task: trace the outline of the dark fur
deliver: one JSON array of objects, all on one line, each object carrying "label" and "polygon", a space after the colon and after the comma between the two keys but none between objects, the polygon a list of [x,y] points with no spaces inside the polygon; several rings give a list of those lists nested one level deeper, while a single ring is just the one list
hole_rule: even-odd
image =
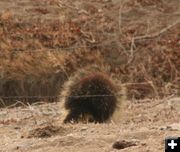
[{"label": "dark fur", "polygon": [[[66,98],[65,103],[65,108],[70,111],[69,112],[64,121],[64,123],[71,122],[71,121],[78,122],[78,121],[82,116],[83,118],[90,114],[92,120],[88,120],[100,123],[106,122],[111,117],[115,110],[117,103],[117,99],[115,95],[117,91],[116,87],[115,86],[110,80],[107,76],[101,73],[95,73],[81,79],[78,81],[72,86],[71,85],[69,97]],[[82,96],[84,95],[113,95],[111,96],[106,96],[86,97],[74,97],[77,96]]]}]

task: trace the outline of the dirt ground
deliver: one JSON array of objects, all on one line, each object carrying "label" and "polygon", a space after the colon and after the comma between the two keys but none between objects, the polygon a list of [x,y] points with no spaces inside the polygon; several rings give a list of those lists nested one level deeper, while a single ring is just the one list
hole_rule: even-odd
[{"label": "dirt ground", "polygon": [[[110,53],[104,53],[105,59],[108,63],[112,63],[114,67],[124,63],[126,60],[135,54],[140,54],[135,60],[135,65],[144,58],[148,56],[144,63],[148,65],[153,60],[152,64],[159,63],[159,59],[163,61],[168,60],[166,64],[158,64],[154,67],[145,68],[134,68],[135,74],[127,73],[130,76],[126,79],[126,74],[124,77],[124,81],[149,81],[149,73],[153,73],[157,79],[157,85],[162,85],[160,90],[164,93],[162,98],[161,93],[158,94],[154,88],[156,96],[153,100],[152,95],[139,100],[132,99],[127,101],[118,122],[113,122],[102,124],[84,124],[80,123],[76,124],[62,124],[63,116],[59,103],[44,103],[44,101],[27,105],[18,100],[18,103],[22,106],[9,106],[0,109],[0,152],[57,152],[111,152],[115,151],[128,152],[160,152],[164,151],[164,144],[165,137],[172,136],[180,136],[180,111],[179,82],[180,63],[178,59],[180,46],[180,35],[179,31],[180,23],[180,5],[179,0],[136,0],[132,1],[128,0],[92,0],[88,1],[82,0],[64,0],[60,1],[56,0],[0,0],[0,13],[2,25],[11,24],[11,21],[16,24],[6,28],[0,28],[0,34],[5,31],[5,38],[0,41],[0,47],[1,51],[6,49],[9,51],[33,51],[37,49],[45,51],[50,50],[56,50],[67,46],[74,47],[81,45],[87,45],[88,46],[100,44],[103,49]],[[80,25],[81,32],[78,36],[79,29],[75,33],[75,38],[70,35],[75,31],[65,31],[62,37],[58,37],[60,34],[56,30],[56,26],[53,34],[44,27],[41,29],[37,23],[50,25],[57,20],[64,24],[70,20],[74,23]],[[0,65],[0,72],[2,68],[7,74],[12,75],[11,79],[16,77],[18,81],[24,73],[26,78],[26,69],[31,65],[30,58],[25,65],[19,63],[12,74],[14,63],[11,63],[12,59],[0,56],[3,61]],[[36,65],[44,65],[48,59],[53,58],[53,66],[58,67],[57,61],[61,58],[54,59],[50,54],[41,53],[46,56],[42,63],[37,59],[43,55],[33,56],[37,60]],[[119,47],[125,52],[120,54],[126,59],[122,60],[118,58],[116,52],[111,53],[112,49]],[[153,53],[157,55],[159,50],[165,50],[162,55],[166,57],[166,53],[170,55],[166,59],[153,57]],[[53,67],[47,65],[47,70],[40,67],[34,70],[38,71],[46,72]],[[137,39],[135,52],[133,52],[132,37]],[[25,62],[24,56],[17,55],[20,63]],[[33,64],[30,70],[33,76],[34,72]],[[159,67],[163,68],[158,71],[152,72]],[[63,41],[65,36],[70,42]],[[147,55],[146,51],[150,52],[151,57]],[[165,74],[161,77],[158,77],[161,73]],[[21,90],[16,90],[8,89],[14,92]],[[171,82],[164,85],[167,80]],[[133,71],[133,67],[130,67],[130,71]],[[145,42],[146,38],[151,40]],[[171,56],[172,51],[176,53]],[[163,33],[163,37],[158,37]],[[130,59],[129,63],[134,63]],[[145,75],[143,78],[139,74]],[[66,37],[64,34],[70,34]],[[146,36],[141,38],[137,36]],[[91,57],[88,62],[91,63]],[[4,77],[2,81],[7,80]],[[113,72],[116,73],[115,67]],[[24,30],[21,26],[25,26]],[[0,73],[0,77],[4,74]],[[59,46],[60,41],[62,45]],[[60,39],[58,42],[57,37]]]},{"label": "dirt ground", "polygon": [[155,151],[160,152],[164,151],[164,138],[170,136],[180,136],[180,124],[179,120],[180,114],[179,107],[180,109],[180,98],[168,98],[161,100],[151,100],[127,101],[126,105],[118,123],[111,122],[106,124],[70,124],[68,125],[62,124],[62,114],[58,103],[34,105],[21,107],[1,109],[0,114],[0,148],[2,152],[19,152],[23,151],[30,152],[42,152],[46,151],[51,152],[59,151],[66,152],[85,152],[83,151],[92,152],[98,152],[102,151],[107,152],[119,150],[113,147],[113,143],[120,142],[120,146],[124,147],[118,151],[127,152],[153,152]]}]

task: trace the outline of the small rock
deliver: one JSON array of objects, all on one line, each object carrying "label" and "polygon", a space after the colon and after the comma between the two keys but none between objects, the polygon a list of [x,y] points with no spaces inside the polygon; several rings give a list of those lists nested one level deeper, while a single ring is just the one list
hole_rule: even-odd
[{"label": "small rock", "polygon": [[174,131],[179,131],[180,129],[180,123],[176,123],[166,126],[161,127],[160,130],[164,130],[163,131],[165,130]]},{"label": "small rock", "polygon": [[111,2],[113,0],[103,0],[103,2]]},{"label": "small rock", "polygon": [[104,11],[102,9],[98,9],[98,12],[101,13]]},{"label": "small rock", "polygon": [[130,141],[120,140],[122,141],[117,141],[111,146],[115,149],[122,149],[133,146],[136,146],[138,144],[136,142]]},{"label": "small rock", "polygon": [[88,127],[83,127],[82,126],[81,131],[84,131],[88,129]]},{"label": "small rock", "polygon": [[78,11],[78,14],[84,14],[88,15],[89,14],[86,10],[82,9]]}]

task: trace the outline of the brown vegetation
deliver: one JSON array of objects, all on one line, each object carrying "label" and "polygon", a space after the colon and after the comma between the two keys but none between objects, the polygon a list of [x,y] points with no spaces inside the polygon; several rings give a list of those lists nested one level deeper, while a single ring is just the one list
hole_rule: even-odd
[{"label": "brown vegetation", "polygon": [[[49,20],[44,16],[34,19],[27,20],[23,17],[20,18],[13,10],[8,9],[1,12],[0,25],[0,75],[0,95],[7,105],[7,99],[14,100],[19,100],[34,101],[41,97],[49,97],[48,100],[55,100],[58,92],[64,82],[78,69],[87,66],[92,63],[98,66],[104,65],[109,66],[109,71],[113,74],[121,81],[127,84],[129,98],[133,97],[138,99],[148,97],[163,97],[169,95],[179,95],[179,70],[179,59],[180,55],[179,50],[179,22],[177,14],[178,10],[174,1],[169,3],[162,1],[146,1],[122,2],[122,8],[118,8],[117,6],[110,3],[105,3],[96,2],[97,6],[84,2],[78,4],[83,8],[71,9],[69,3],[58,3],[58,1],[52,1],[51,3],[37,1],[36,4],[46,6],[41,12],[41,8],[26,9],[26,13],[35,13],[50,14],[54,15],[55,12],[45,11],[49,5],[57,7],[57,11],[63,12],[62,16],[70,14],[62,20],[53,19]],[[168,13],[163,18],[161,13]],[[29,100],[27,96],[32,96],[32,100]],[[155,10],[156,12],[156,18],[153,17]],[[143,12],[140,8],[147,9]],[[143,16],[148,16],[147,21]],[[113,9],[109,14],[109,8]],[[100,5],[103,11],[99,10]],[[156,6],[156,9],[150,6]],[[167,12],[171,9],[171,13]]]},{"label": "brown vegetation", "polygon": [[[179,0],[69,0],[0,0],[0,103],[3,108],[0,108],[0,151],[5,152],[5,151],[16,152],[22,151],[31,152],[37,151],[42,152],[46,151],[49,152],[59,151],[66,152],[95,152],[113,152],[119,150],[125,152],[153,152],[155,151],[160,152],[164,151],[164,138],[168,136],[178,136],[180,132],[180,126],[179,122],[180,114],[180,59],[180,13],[180,5]],[[128,100],[124,106],[120,123],[113,122],[101,124],[61,124],[63,118],[63,112],[59,105],[61,102],[43,103],[56,100],[62,89],[63,84],[80,69],[85,69],[90,66],[90,72],[94,66],[100,68],[101,72],[111,75],[113,79],[127,87]]]}]

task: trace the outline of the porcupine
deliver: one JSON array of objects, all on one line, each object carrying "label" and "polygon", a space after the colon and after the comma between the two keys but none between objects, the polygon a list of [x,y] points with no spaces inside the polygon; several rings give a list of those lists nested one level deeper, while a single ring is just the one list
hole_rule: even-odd
[{"label": "porcupine", "polygon": [[123,86],[120,82],[116,82],[107,74],[105,72],[95,71],[85,69],[83,70],[79,70],[74,76],[70,77],[64,85],[61,92],[60,97],[62,98],[61,101],[62,108],[64,108],[67,113],[64,120],[64,123],[73,122],[78,122],[83,120],[87,120],[89,122],[101,123],[106,122],[111,119],[114,114],[116,113],[116,117],[117,117],[117,113],[121,112],[122,107],[122,103],[125,99],[126,96],[125,89]]}]

